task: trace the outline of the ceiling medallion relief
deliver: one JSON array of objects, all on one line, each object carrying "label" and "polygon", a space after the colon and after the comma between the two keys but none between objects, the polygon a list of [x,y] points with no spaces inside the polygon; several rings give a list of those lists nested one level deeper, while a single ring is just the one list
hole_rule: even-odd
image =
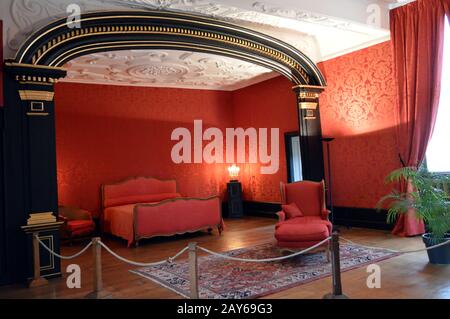
[{"label": "ceiling medallion relief", "polygon": [[159,51],[155,50],[125,50],[111,52],[91,54],[77,58],[69,62],[64,66],[68,72],[63,82],[77,82],[111,84],[191,88],[199,89],[235,90],[273,77],[278,74],[266,68],[239,60],[230,58],[202,53],[197,53],[174,50]]},{"label": "ceiling medallion relief", "polygon": [[135,78],[149,80],[155,82],[160,77],[173,78],[177,78],[181,77],[189,72],[189,68],[183,66],[172,64],[165,64],[161,65],[140,65],[129,68],[126,72],[130,76]]}]

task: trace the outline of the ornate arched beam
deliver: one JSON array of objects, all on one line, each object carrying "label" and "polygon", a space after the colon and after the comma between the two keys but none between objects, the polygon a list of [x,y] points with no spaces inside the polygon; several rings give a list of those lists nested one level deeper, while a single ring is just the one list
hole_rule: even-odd
[{"label": "ornate arched beam", "polygon": [[100,51],[122,49],[124,44],[137,49],[152,48],[189,50],[226,55],[260,64],[281,73],[292,81],[296,85],[325,86],[325,81],[319,69],[307,56],[287,43],[261,33],[232,24],[205,17],[181,13],[160,11],[132,12],[96,12],[82,15],[79,21],[80,28],[70,28],[66,19],[61,19],[54,22],[41,29],[24,43],[22,47],[17,53],[15,62],[27,64],[53,66],[61,66],[66,62],[78,56]]}]

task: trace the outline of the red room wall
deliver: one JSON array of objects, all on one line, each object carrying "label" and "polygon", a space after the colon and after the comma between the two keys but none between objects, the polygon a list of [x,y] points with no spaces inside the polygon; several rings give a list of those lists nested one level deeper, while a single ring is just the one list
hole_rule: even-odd
[{"label": "red room wall", "polygon": [[[333,180],[333,200],[335,206],[373,208],[381,197],[390,190],[384,183],[384,177],[399,164],[396,155],[394,121],[395,92],[391,53],[389,41],[348,54],[319,64],[327,80],[327,87],[320,97],[320,110],[323,135],[337,138],[331,143],[331,156]],[[250,200],[271,202],[280,200],[279,189],[279,182],[287,180],[284,139],[284,132],[297,130],[297,115],[295,97],[291,90],[291,83],[282,77],[278,77],[234,92],[233,97],[235,125],[246,127],[280,127],[280,170],[275,175],[260,175],[257,165],[245,164],[241,176],[246,198]]]},{"label": "red room wall", "polygon": [[[279,182],[287,180],[284,138],[284,133],[297,130],[296,100],[289,81],[280,76],[233,92],[156,88],[149,88],[58,83],[55,89],[59,199],[61,204],[75,205],[97,212],[99,205],[99,188],[101,183],[109,183],[131,176],[144,175],[162,178],[177,178],[181,194],[188,196],[205,196],[213,194],[223,195],[228,178],[226,168],[229,164],[174,164],[170,157],[171,149],[175,142],[170,140],[171,131],[180,126],[192,129],[194,119],[202,119],[205,127],[212,126],[221,128],[224,133],[226,127],[280,128],[279,172],[272,175],[261,175],[259,164],[240,164],[245,200],[276,202],[280,201]],[[333,196],[335,206],[373,208],[379,198],[389,190],[383,181],[385,176],[399,165],[396,155],[394,121],[395,90],[389,41],[370,47],[319,64],[329,84],[320,99],[320,106],[323,134],[337,138],[332,143]]]},{"label": "red room wall", "polygon": [[375,206],[380,198],[389,192],[390,188],[384,183],[385,176],[391,171],[397,168],[400,164],[397,155],[395,135],[395,105],[396,101],[395,80],[390,42],[385,42],[318,64],[327,79],[327,87],[320,99],[320,108],[323,136],[332,136],[337,139],[331,143],[333,184],[333,196],[335,205],[339,206],[371,208]]},{"label": "red room wall", "polygon": [[250,127],[259,128],[279,128],[279,152],[280,156],[279,163],[279,171],[275,174],[260,174],[260,164],[240,164],[241,170],[240,177],[243,187],[243,193],[246,200],[269,202],[280,202],[280,181],[287,182],[287,175],[285,149],[284,133],[298,130],[297,112],[296,105],[296,97],[294,93],[291,89],[292,83],[284,77],[280,76],[233,92],[233,104],[234,108],[233,119],[235,126],[246,128]]},{"label": "red room wall", "polygon": [[59,204],[79,206],[97,213],[99,209],[99,189],[101,184],[113,182],[132,176],[151,176],[164,179],[176,178],[179,191],[183,196],[206,196],[218,194],[223,195],[227,180],[226,165],[204,164],[174,164],[171,159],[171,148],[177,141],[171,141],[172,130],[178,127],[187,127],[192,131],[194,119],[202,119],[204,127],[212,126],[224,129],[232,126],[231,97],[229,92],[199,90],[131,87],[102,85],[58,83],[55,89],[58,184]]}]

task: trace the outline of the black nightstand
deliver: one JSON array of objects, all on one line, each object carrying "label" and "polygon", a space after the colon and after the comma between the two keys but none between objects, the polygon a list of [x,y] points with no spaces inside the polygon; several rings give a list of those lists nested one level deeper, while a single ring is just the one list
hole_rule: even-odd
[{"label": "black nightstand", "polygon": [[233,218],[239,218],[243,217],[243,208],[242,191],[242,187],[240,182],[236,181],[231,181],[227,183],[228,201],[228,217]]}]

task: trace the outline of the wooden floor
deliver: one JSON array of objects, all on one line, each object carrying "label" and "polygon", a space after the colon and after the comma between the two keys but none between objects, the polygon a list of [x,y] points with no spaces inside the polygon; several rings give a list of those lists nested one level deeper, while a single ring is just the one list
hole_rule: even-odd
[{"label": "wooden floor", "polygon": [[[366,285],[367,273],[364,267],[342,273],[343,291],[351,298],[450,298],[450,266],[429,265],[425,251],[396,257],[379,262],[382,272],[381,289],[368,289]],[[166,238],[150,239],[142,242],[139,248],[126,248],[125,242],[114,238],[106,238],[102,240],[117,253],[127,258],[143,262],[149,262],[163,259],[174,254],[189,242],[195,241],[207,248],[217,251],[224,251],[273,241],[273,226],[276,221],[272,219],[252,217],[239,220],[226,220],[226,232],[219,236],[215,230],[212,235],[204,233]],[[105,288],[111,293],[113,298],[182,298],[171,291],[142,277],[132,274],[128,270],[136,268],[119,261],[107,253],[103,251],[103,280]],[[0,298],[82,298],[91,291],[92,283],[92,256],[90,251],[72,261],[63,260],[62,265],[63,271],[71,263],[78,263],[82,271],[82,288],[69,290],[66,286],[66,274],[61,278],[52,279],[47,287],[27,288],[22,285],[0,287]],[[401,238],[393,236],[388,232],[354,228],[341,230],[341,235],[358,243],[374,246],[387,247],[395,249],[408,249],[423,248],[420,238]],[[265,297],[268,298],[320,298],[331,290],[331,278],[327,277]],[[62,248],[62,254],[69,255],[78,251],[86,242]],[[186,254],[179,258],[188,258]]]}]

